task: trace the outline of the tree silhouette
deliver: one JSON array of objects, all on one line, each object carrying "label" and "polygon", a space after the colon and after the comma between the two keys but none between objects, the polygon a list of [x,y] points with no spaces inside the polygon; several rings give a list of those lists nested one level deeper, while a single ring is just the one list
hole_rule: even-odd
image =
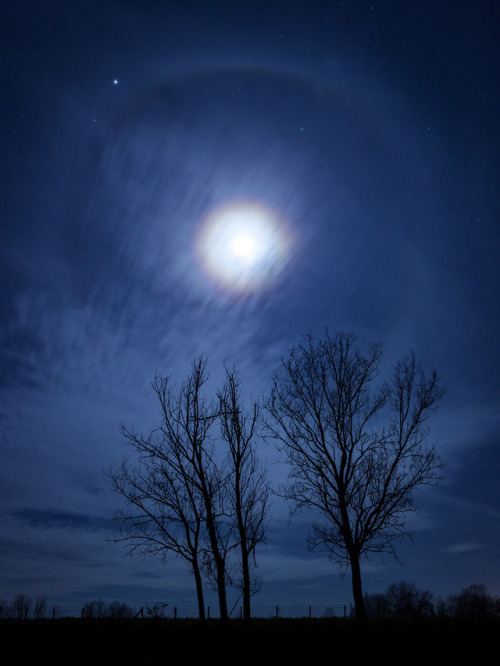
[{"label": "tree silhouette", "polygon": [[[112,539],[124,543],[130,554],[139,551],[145,554],[166,557],[170,552],[180,556],[187,562],[195,578],[200,620],[205,618],[203,579],[208,579],[218,593],[220,617],[223,622],[229,618],[226,587],[231,580],[229,557],[239,547],[240,555],[245,617],[249,618],[251,592],[256,588],[252,585],[251,562],[257,546],[264,539],[269,488],[252,442],[259,409],[255,403],[249,416],[244,414],[241,402],[240,383],[236,371],[226,373],[226,382],[213,401],[206,401],[203,391],[208,378],[206,358],[201,357],[193,362],[191,372],[180,388],[172,384],[170,378],[156,376],[153,387],[161,406],[161,426],[146,437],[123,426],[122,432],[135,456],[126,456],[120,466],[112,466],[108,473],[114,489],[125,501],[125,507],[120,509],[116,516],[120,523],[120,534]],[[220,425],[220,436],[217,443],[212,427],[217,421]]]},{"label": "tree silhouette", "polygon": [[18,593],[14,599],[12,605],[12,614],[15,619],[27,619],[29,615],[30,611],[32,607],[33,601],[31,597],[23,593]]},{"label": "tree silhouette", "polygon": [[282,361],[283,371],[274,378],[272,391],[267,406],[266,429],[282,445],[291,466],[288,483],[282,490],[282,495],[293,502],[293,513],[305,507],[319,514],[323,520],[314,524],[308,547],[326,549],[334,560],[351,568],[353,594],[358,621],[364,625],[367,620],[362,590],[360,560],[372,553],[389,553],[396,557],[395,544],[409,534],[406,519],[409,513],[416,510],[415,491],[420,485],[437,483],[442,476],[442,463],[433,446],[426,446],[428,416],[442,394],[435,371],[426,378],[412,353],[396,365],[391,381],[376,387],[372,386],[379,373],[381,350],[380,344],[370,345],[365,356],[356,345],[356,335],[338,332],[333,338],[327,333],[318,341],[308,332]]},{"label": "tree silhouette", "polygon": [[265,541],[270,490],[265,470],[256,453],[253,440],[259,416],[259,405],[253,401],[250,413],[244,414],[241,393],[241,381],[237,372],[226,368],[226,380],[222,390],[218,392],[221,433],[229,448],[228,457],[228,486],[227,490],[228,506],[235,523],[235,530],[238,538],[241,562],[241,586],[243,598],[243,616],[245,621],[249,621],[251,614],[250,596],[260,588],[260,580],[252,575],[251,565],[255,563],[255,552],[258,544]]},{"label": "tree silhouette", "polygon": [[482,584],[473,584],[457,593],[449,595],[448,599],[449,613],[462,618],[484,618],[492,616],[499,613],[499,602],[489,592],[486,586]]},{"label": "tree silhouette", "polygon": [[47,608],[47,599],[45,595],[40,595],[35,598],[33,610],[33,617],[36,619],[41,619],[46,616]]},{"label": "tree silhouette", "polygon": [[398,617],[414,618],[421,617],[428,617],[434,615],[433,595],[430,591],[418,589],[415,584],[404,581],[398,581],[390,584],[385,592],[385,596],[388,612],[391,615]]},{"label": "tree silhouette", "polygon": [[120,467],[112,467],[109,473],[115,490],[125,499],[126,509],[118,512],[116,516],[121,525],[121,533],[114,541],[123,541],[131,554],[138,550],[148,555],[159,555],[165,557],[172,552],[186,560],[195,578],[200,620],[205,619],[205,612],[202,574],[208,558],[205,540],[205,527],[207,531],[210,557],[214,558],[220,605],[221,619],[227,618],[225,559],[220,545],[219,512],[219,497],[223,487],[213,453],[213,444],[208,439],[208,432],[215,418],[213,406],[206,403],[200,393],[207,378],[205,359],[201,358],[193,363],[192,372],[179,389],[172,385],[169,378],[156,376],[153,387],[161,406],[162,423],[159,429],[145,437],[123,427],[122,432],[137,455],[138,462],[126,457]]}]

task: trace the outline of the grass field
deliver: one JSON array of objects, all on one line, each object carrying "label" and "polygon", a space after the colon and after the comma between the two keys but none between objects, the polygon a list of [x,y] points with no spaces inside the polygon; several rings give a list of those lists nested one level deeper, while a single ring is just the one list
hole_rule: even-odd
[{"label": "grass field", "polygon": [[5,656],[13,649],[13,655],[6,663],[22,662],[24,657],[43,658],[43,663],[52,664],[88,663],[95,664],[184,664],[187,658],[190,665],[193,659],[226,664],[254,663],[258,665],[286,659],[295,663],[316,661],[336,663],[354,659],[384,660],[385,664],[446,659],[472,657],[479,663],[490,658],[490,649],[497,649],[500,637],[500,621],[476,623],[437,619],[417,623],[403,622],[374,622],[365,630],[360,630],[353,621],[333,619],[292,619],[254,620],[248,627],[236,620],[225,626],[214,620],[203,625],[191,620],[92,620],[69,619],[38,621],[30,620],[19,622],[8,620],[0,621],[0,638]]}]

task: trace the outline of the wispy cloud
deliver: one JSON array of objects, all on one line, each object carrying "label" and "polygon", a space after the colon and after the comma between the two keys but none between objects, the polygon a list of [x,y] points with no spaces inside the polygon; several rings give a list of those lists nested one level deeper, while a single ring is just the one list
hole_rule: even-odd
[{"label": "wispy cloud", "polygon": [[445,551],[449,553],[458,555],[469,552],[482,549],[484,546],[478,543],[466,542],[454,544],[444,549]]},{"label": "wispy cloud", "polygon": [[45,511],[34,509],[21,509],[13,512],[13,515],[18,518],[34,527],[43,528],[49,528],[53,527],[60,528],[68,528],[77,530],[96,531],[110,530],[113,521],[94,516],[60,512],[58,511]]}]

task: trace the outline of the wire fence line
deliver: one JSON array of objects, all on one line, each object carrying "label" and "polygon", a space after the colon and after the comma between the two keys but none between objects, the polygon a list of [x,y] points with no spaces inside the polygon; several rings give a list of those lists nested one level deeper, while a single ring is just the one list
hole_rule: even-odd
[{"label": "wire fence line", "polygon": [[[297,618],[344,617],[350,614],[352,607],[352,603],[339,603],[330,605],[284,604],[253,606],[251,614],[253,618]],[[163,617],[178,618],[198,617],[198,607],[175,606],[171,607],[166,608]],[[219,618],[218,607],[207,606],[206,610],[207,618]],[[234,619],[243,618],[243,610],[241,606],[234,609],[230,617]]]},{"label": "wire fence line", "polygon": [[[0,618],[31,619],[91,618],[95,619],[114,618],[138,618],[195,619],[199,617],[198,606],[190,605],[178,605],[160,602],[146,604],[140,607],[133,608],[124,604],[112,603],[108,604],[100,600],[85,604],[84,606],[54,605],[47,604],[43,612],[35,614],[32,608],[25,608],[23,612],[0,612]],[[311,618],[348,617],[352,611],[352,602],[327,605],[303,604],[281,604],[255,605],[252,609],[252,618],[257,619],[288,618]],[[218,606],[207,606],[205,610],[208,619],[219,619]],[[233,609],[230,619],[239,619],[243,617],[243,608],[239,606]]]}]

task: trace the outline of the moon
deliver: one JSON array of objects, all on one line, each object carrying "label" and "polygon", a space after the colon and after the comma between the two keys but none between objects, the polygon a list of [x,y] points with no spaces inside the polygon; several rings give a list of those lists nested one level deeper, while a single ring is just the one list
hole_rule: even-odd
[{"label": "moon", "polygon": [[198,251],[204,268],[210,277],[223,287],[238,292],[250,291],[270,284],[283,267],[289,254],[290,239],[282,220],[277,212],[259,202],[247,201],[233,201],[221,205],[210,211],[202,224],[198,245]]}]

